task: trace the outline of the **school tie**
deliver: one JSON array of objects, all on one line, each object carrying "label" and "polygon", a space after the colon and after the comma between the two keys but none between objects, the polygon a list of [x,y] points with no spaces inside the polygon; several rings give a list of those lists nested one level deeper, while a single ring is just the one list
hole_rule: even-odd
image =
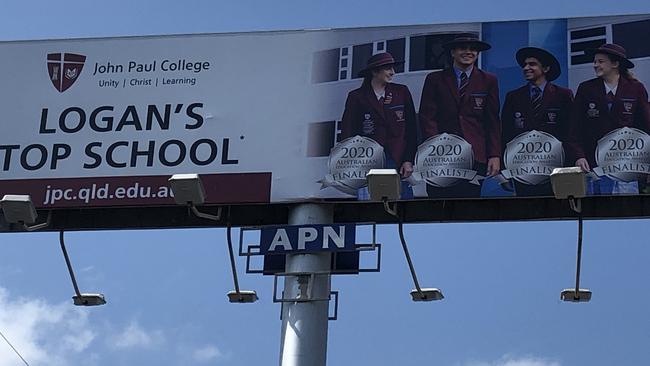
[{"label": "school tie", "polygon": [[614,101],[614,94],[611,90],[607,93],[606,98],[608,106],[608,110],[609,108],[610,112]]},{"label": "school tie", "polygon": [[541,109],[542,101],[542,91],[539,87],[535,86],[533,86],[531,96],[532,107],[534,116],[538,115]]},{"label": "school tie", "polygon": [[384,115],[385,104],[384,106],[385,100],[386,98],[383,96],[381,96],[377,101],[379,105],[379,111],[381,116],[383,117]]},{"label": "school tie", "polygon": [[466,73],[465,72],[461,72],[460,77],[460,82],[458,91],[459,93],[459,97],[462,99],[464,97],[465,93],[468,83],[468,77]]}]

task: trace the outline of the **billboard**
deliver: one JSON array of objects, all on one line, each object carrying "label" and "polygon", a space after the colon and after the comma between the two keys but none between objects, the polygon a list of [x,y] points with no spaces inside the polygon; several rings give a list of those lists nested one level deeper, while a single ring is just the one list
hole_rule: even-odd
[{"label": "billboard", "polygon": [[[30,194],[37,208],[69,208],[174,205],[167,179],[177,173],[200,173],[208,204],[256,204],[327,200],[362,200],[368,197],[365,175],[370,168],[396,168],[403,178],[402,199],[550,196],[549,174],[554,167],[579,165],[588,171],[588,190],[593,195],[645,194],[650,168],[650,108],[644,86],[650,84],[650,45],[638,41],[638,34],[650,34],[650,15],[326,30],[12,42],[0,42],[0,101],[0,194]],[[595,70],[593,49],[616,43],[607,55],[617,54],[617,65],[634,64],[633,76],[624,75],[606,87],[602,70]],[[536,65],[525,65],[530,56],[545,62],[540,67],[549,80],[536,91],[527,79]],[[541,48],[554,57],[550,62],[539,53],[526,53],[517,61],[517,51],[526,47]],[[476,60],[465,54],[453,55],[456,50],[475,53]]]}]

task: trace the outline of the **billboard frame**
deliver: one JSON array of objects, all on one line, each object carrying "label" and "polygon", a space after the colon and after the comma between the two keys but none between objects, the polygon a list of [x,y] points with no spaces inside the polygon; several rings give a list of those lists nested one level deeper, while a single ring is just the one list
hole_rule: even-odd
[{"label": "billboard frame", "polygon": [[[220,206],[224,213],[220,222],[216,222],[195,217],[187,207],[177,206],[66,209],[38,210],[39,222],[43,222],[51,211],[51,224],[40,231],[83,231],[106,230],[165,229],[226,227],[229,221],[235,227],[277,225],[287,225],[290,209],[307,202],[241,205],[203,206],[202,211],[215,214]],[[528,221],[577,220],[577,214],[570,208],[568,200],[559,200],[551,197],[539,198],[515,198],[432,200],[428,199],[404,201],[399,201],[398,205],[403,213],[404,222],[409,224],[426,223],[507,222]],[[639,219],[650,218],[650,195],[632,196],[591,196],[582,199],[583,217],[588,220],[603,219]],[[380,224],[397,224],[396,218],[386,213],[381,202],[339,201],[309,201],[332,207],[334,214],[334,223],[374,222]],[[7,223],[0,213],[0,232],[25,232],[21,225]]]}]

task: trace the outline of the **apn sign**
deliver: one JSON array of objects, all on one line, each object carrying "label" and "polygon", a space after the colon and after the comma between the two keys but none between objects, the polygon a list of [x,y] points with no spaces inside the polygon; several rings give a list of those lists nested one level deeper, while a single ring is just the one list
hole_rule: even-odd
[{"label": "apn sign", "polygon": [[333,224],[331,225],[312,225],[290,226],[266,227],[261,230],[260,248],[261,254],[273,254],[303,252],[334,251],[351,251],[355,250],[355,226],[350,224],[344,225]]}]

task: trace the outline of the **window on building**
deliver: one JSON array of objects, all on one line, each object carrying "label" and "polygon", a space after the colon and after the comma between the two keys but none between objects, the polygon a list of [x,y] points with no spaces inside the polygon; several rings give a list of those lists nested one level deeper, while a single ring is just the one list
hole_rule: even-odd
[{"label": "window on building", "polygon": [[368,43],[366,44],[356,45],[352,47],[352,78],[358,78],[358,74],[361,70],[365,68],[368,60],[373,54],[373,43]]},{"label": "window on building", "polygon": [[[388,52],[398,61],[405,61],[405,38],[399,38],[401,39],[388,40],[386,43],[387,52]],[[404,64],[399,64],[395,66],[395,73],[404,73]]]},{"label": "window on building", "polygon": [[335,121],[326,121],[322,122],[310,123],[308,127],[308,133],[307,156],[310,157],[321,157],[328,156],[337,139],[338,133],[336,126],[337,122]]},{"label": "window on building", "polygon": [[626,49],[627,58],[633,58],[650,57],[650,43],[645,39],[641,40],[640,37],[647,37],[650,33],[650,19],[646,20],[617,24],[612,25],[613,42],[622,46]]},{"label": "window on building", "polygon": [[312,83],[319,83],[335,81],[339,80],[339,60],[340,48],[325,50],[316,52],[313,54],[312,67]]},{"label": "window on building", "polygon": [[[366,67],[368,59],[374,54],[382,52],[390,52],[397,61],[405,61],[409,63],[408,69],[404,63],[395,66],[395,73],[403,73],[407,71],[416,71],[441,69],[451,65],[450,57],[443,49],[442,45],[456,37],[460,33],[426,35],[386,40],[381,40],[362,44],[347,46],[340,48],[314,52],[312,79],[313,84],[343,80],[350,80],[359,78],[358,73]],[[410,54],[406,54],[407,42],[410,42]]]},{"label": "window on building", "polygon": [[600,25],[600,27],[571,31],[570,36],[571,65],[576,65],[589,63],[593,62],[593,57],[584,53],[585,50],[593,48],[597,48],[606,42],[607,38],[606,33],[606,27]]},{"label": "window on building", "polygon": [[451,56],[444,50],[443,45],[448,42],[454,39],[459,33],[448,33],[446,34],[437,34],[416,36],[410,37],[409,71],[434,70],[439,69],[443,69],[451,65]]}]

